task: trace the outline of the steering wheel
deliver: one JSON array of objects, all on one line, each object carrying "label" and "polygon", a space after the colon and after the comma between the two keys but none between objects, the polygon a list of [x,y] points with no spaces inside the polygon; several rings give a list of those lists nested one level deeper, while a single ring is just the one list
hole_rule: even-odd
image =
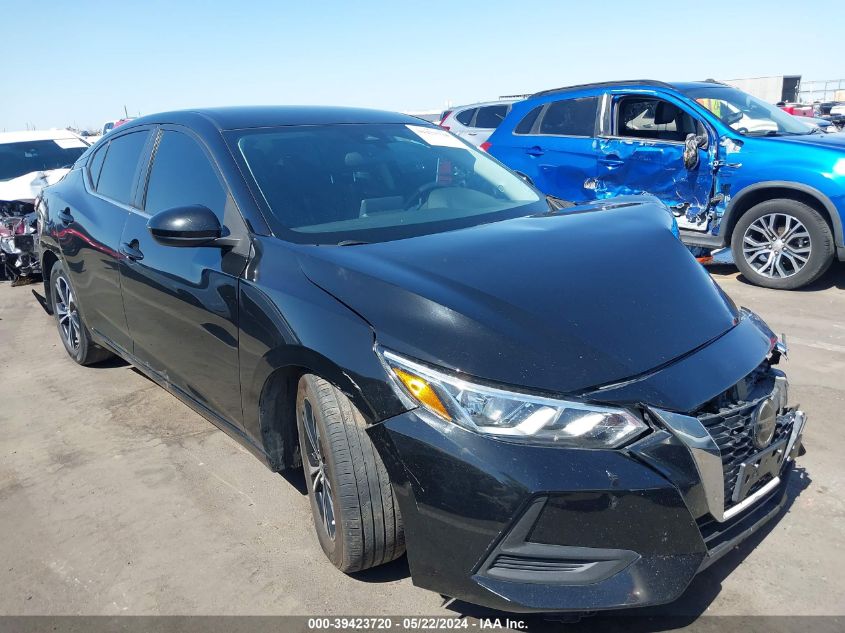
[{"label": "steering wheel", "polygon": [[408,210],[412,208],[420,208],[428,199],[430,195],[434,190],[438,189],[451,187],[451,185],[435,182],[428,182],[419,187],[409,196],[405,200],[403,204],[403,209]]}]

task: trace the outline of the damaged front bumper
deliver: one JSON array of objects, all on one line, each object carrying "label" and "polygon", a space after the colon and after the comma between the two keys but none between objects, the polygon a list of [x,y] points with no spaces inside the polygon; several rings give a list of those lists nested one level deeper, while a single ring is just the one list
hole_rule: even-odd
[{"label": "damaged front bumper", "polygon": [[[652,431],[623,449],[575,449],[505,441],[465,430],[417,409],[372,426],[367,429],[388,469],[403,515],[410,568],[415,585],[470,602],[508,611],[583,611],[652,605],[676,600],[695,576],[778,513],[786,499],[787,482],[800,449],[807,416],[800,410],[788,407],[788,385],[785,375],[773,367],[783,353],[771,331],[752,313],[744,313],[737,326],[716,341],[660,371],[593,392],[604,401],[633,403],[647,394],[650,404],[641,413]],[[718,383],[733,385],[720,393]],[[696,411],[687,416],[672,411]]]},{"label": "damaged front bumper", "polygon": [[724,474],[696,458],[712,448],[690,417],[685,428],[676,419],[623,450],[587,450],[537,446],[500,441],[466,431],[415,410],[370,427],[370,434],[389,470],[403,515],[410,568],[415,585],[469,602],[507,611],[580,611],[642,606],[669,602],[679,597],[694,576],[767,521],[782,507],[793,458],[800,448],[805,416],[794,409],[784,414],[795,424],[776,474],[737,505],[719,506]]}]

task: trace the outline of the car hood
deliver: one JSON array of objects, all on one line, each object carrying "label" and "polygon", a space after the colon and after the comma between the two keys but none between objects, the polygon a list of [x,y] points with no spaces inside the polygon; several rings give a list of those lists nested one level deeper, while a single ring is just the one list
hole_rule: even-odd
[{"label": "car hood", "polygon": [[67,169],[57,169],[53,170],[31,172],[8,180],[0,181],[0,201],[33,201],[40,193],[44,187],[54,184],[63,178],[71,170]]},{"label": "car hood", "polygon": [[723,335],[738,323],[738,310],[672,233],[671,215],[657,202],[633,202],[619,198],[615,204],[597,203],[558,212],[492,223],[461,230],[377,244],[350,246],[307,246],[300,249],[300,262],[305,276],[369,321],[379,343],[400,353],[495,382],[557,393],[573,393],[638,375],[668,363]]},{"label": "car hood", "polygon": [[765,140],[780,143],[795,144],[826,148],[837,150],[845,150],[845,133],[826,133],[822,134],[817,133],[808,135],[794,136],[772,137]]}]

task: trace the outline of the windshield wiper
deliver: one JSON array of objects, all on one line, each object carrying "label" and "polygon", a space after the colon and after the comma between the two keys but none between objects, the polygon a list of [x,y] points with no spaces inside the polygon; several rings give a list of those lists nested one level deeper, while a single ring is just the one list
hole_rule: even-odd
[{"label": "windshield wiper", "polygon": [[338,246],[350,246],[365,245],[370,243],[370,242],[355,240],[343,240],[335,244]]},{"label": "windshield wiper", "polygon": [[546,199],[551,208],[556,211],[565,208],[576,206],[575,202],[567,200],[551,195],[547,195]]}]

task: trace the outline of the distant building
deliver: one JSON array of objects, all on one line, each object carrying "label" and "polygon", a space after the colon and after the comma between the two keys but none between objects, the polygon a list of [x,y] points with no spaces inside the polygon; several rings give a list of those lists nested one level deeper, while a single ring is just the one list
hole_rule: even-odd
[{"label": "distant building", "polygon": [[798,102],[801,79],[801,75],[791,75],[787,76],[777,76],[719,80],[723,83],[730,85],[770,103],[787,102]]}]

